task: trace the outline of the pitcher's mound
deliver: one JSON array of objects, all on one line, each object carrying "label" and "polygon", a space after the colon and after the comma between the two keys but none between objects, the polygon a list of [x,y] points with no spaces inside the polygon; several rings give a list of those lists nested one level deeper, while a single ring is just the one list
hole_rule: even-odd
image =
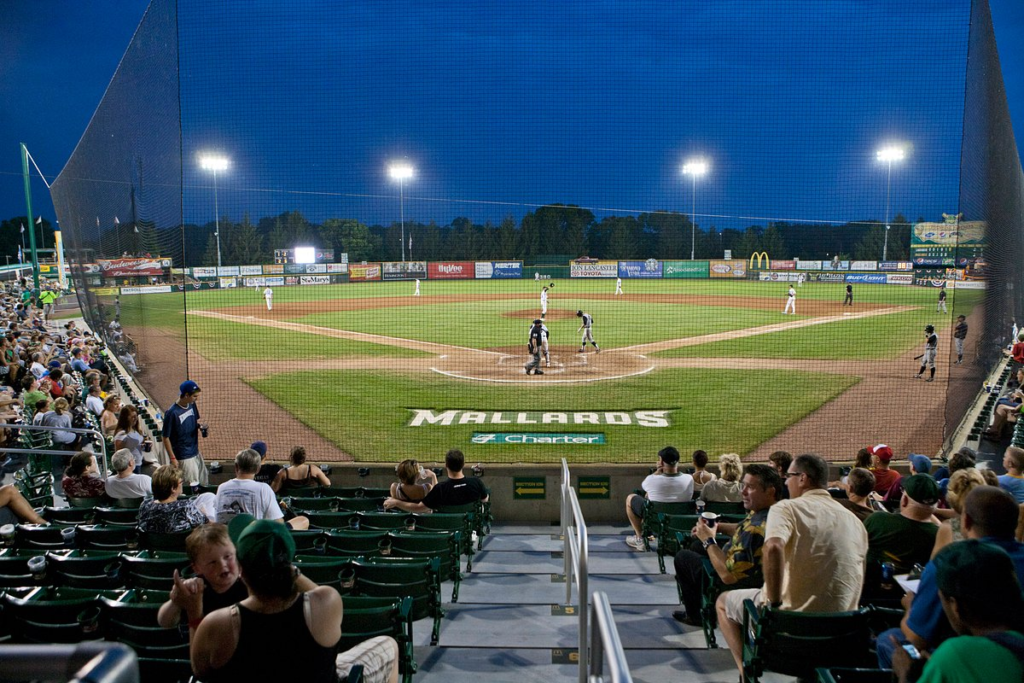
[{"label": "pitcher's mound", "polygon": [[546,383],[582,383],[625,378],[645,374],[655,368],[654,363],[642,356],[630,352],[604,351],[598,354],[589,346],[586,353],[578,353],[578,347],[552,347],[550,351],[550,367],[545,364],[543,357],[539,368],[544,374],[526,376],[524,366],[531,359],[524,346],[489,349],[490,354],[470,353],[452,353],[439,357],[431,368],[434,372],[458,379],[487,382],[537,384]]},{"label": "pitcher's mound", "polygon": [[[501,313],[503,317],[532,320],[540,318],[539,307],[534,309],[527,309]],[[575,317],[575,312],[564,310],[549,310],[543,322],[555,320],[563,320],[570,319]]]}]

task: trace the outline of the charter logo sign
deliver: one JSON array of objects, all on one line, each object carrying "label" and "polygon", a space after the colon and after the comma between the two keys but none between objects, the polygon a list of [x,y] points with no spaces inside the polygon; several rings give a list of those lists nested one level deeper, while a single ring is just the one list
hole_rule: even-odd
[{"label": "charter logo sign", "polygon": [[453,410],[411,409],[412,415],[408,427],[475,425],[540,425],[557,424],[656,427],[670,427],[668,416],[671,410],[646,410],[627,412],[527,412]]},{"label": "charter logo sign", "polygon": [[586,434],[546,433],[484,433],[474,432],[472,439],[473,444],[503,444],[526,445],[602,445],[606,444],[604,434]]}]

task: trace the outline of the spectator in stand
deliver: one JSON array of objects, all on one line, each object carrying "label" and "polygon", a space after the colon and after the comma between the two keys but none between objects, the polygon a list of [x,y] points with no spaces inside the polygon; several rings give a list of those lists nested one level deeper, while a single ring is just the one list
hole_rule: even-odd
[{"label": "spectator in stand", "polygon": [[290,459],[291,465],[282,469],[277,473],[272,487],[275,492],[281,491],[283,493],[296,490],[307,489],[317,485],[324,486],[330,486],[330,480],[318,466],[306,463],[306,452],[304,447],[296,446],[291,450]]},{"label": "spectator in stand", "polygon": [[152,497],[152,480],[147,476],[134,472],[135,464],[134,456],[129,449],[121,448],[111,456],[111,469],[116,473],[106,479],[106,494],[110,497],[116,499],[127,499]]},{"label": "spectator in stand", "polygon": [[83,358],[83,348],[77,347],[72,349],[71,355],[73,356],[70,364],[72,370],[82,373],[83,375],[90,370],[88,363]]},{"label": "spectator in stand", "polygon": [[111,437],[115,435],[118,429],[119,413],[121,410],[121,400],[117,395],[109,394],[103,404],[103,410],[100,415],[100,422],[102,431],[105,436]]},{"label": "spectator in stand", "polygon": [[45,394],[41,391],[39,382],[34,375],[29,374],[24,377],[22,381],[22,399],[25,407],[30,414],[34,414],[34,408],[39,400],[46,398]]},{"label": "spectator in stand", "polygon": [[1024,504],[1024,449],[1014,446],[1010,446],[1005,450],[1002,464],[1007,473],[998,477],[999,486],[1011,494],[1018,504]]},{"label": "spectator in stand", "polygon": [[53,402],[52,409],[43,415],[41,425],[58,428],[50,433],[55,447],[64,450],[78,450],[80,438],[78,434],[63,430],[72,428],[72,418],[70,414],[68,401],[62,397]]},{"label": "spectator in stand", "polygon": [[1024,599],[1013,562],[1006,552],[994,546],[974,539],[949,546],[936,558],[938,565],[936,580],[942,610],[957,635],[943,642],[927,659],[913,660],[903,648],[894,649],[893,666],[894,677],[901,683],[1018,683],[1024,679]]},{"label": "spectator in stand", "polygon": [[91,385],[88,390],[88,394],[85,402],[86,404],[86,408],[99,418],[104,411],[105,407],[103,399],[101,397],[101,388],[97,385]]},{"label": "spectator in stand", "polygon": [[1024,403],[1024,389],[1018,388],[1011,393],[1009,397],[999,400],[993,413],[992,423],[982,435],[986,440],[1000,441],[1007,422],[1015,423],[1019,419],[1021,407]]},{"label": "spectator in stand", "polygon": [[951,456],[947,465],[938,469],[934,476],[939,484],[941,494],[945,497],[950,477],[957,471],[962,469],[975,468],[977,460],[977,455],[974,449],[964,446]]},{"label": "spectator in stand", "polygon": [[48,524],[48,522],[36,512],[14,484],[0,487],[0,525],[25,523],[40,524]]},{"label": "spectator in stand", "polygon": [[30,368],[31,374],[38,380],[42,379],[47,374],[47,369],[44,363],[46,360],[46,355],[39,351],[32,353],[31,358],[32,362]]},{"label": "spectator in stand", "polygon": [[1012,345],[1011,352],[1011,357],[1019,366],[1024,364],[1024,331],[1018,335],[1017,342]]},{"label": "spectator in stand", "polygon": [[[789,452],[780,450],[774,452],[769,455],[769,464],[775,468],[781,477],[785,480],[785,475],[794,457]],[[780,500],[788,498],[789,493],[787,487],[783,486],[780,492]]]},{"label": "spectator in stand", "polygon": [[132,405],[125,405],[120,410],[115,427],[113,439],[115,449],[126,449],[131,453],[134,463],[133,471],[137,474],[141,474],[141,469],[144,461],[143,450],[146,440],[140,430],[140,421],[136,407]]},{"label": "spectator in stand", "polygon": [[197,624],[207,615],[218,609],[231,606],[248,598],[248,591],[240,577],[236,560],[236,550],[230,538],[226,524],[210,523],[195,528],[187,537],[185,546],[195,577],[184,579],[175,570],[174,583],[168,601],[161,606],[158,615],[158,624],[164,628],[177,628],[183,614],[190,624]]},{"label": "spectator in stand", "polygon": [[[51,368],[48,373],[48,377],[51,383],[51,387],[50,392],[51,398],[55,400],[63,396],[63,387],[62,380],[64,373],[60,370],[58,361],[51,361]],[[53,367],[56,362],[57,367]]]},{"label": "spectator in stand", "polygon": [[275,481],[277,474],[284,468],[280,465],[267,462],[267,455],[268,449],[267,444],[263,441],[256,441],[251,444],[250,449],[256,451],[259,455],[261,459],[260,469],[255,476],[254,480],[272,486]]},{"label": "spectator in stand", "polygon": [[694,496],[699,495],[705,485],[716,479],[717,475],[706,470],[709,461],[708,454],[703,450],[695,450],[692,455],[692,461],[694,468],[692,476],[694,484]]},{"label": "spectator in stand", "polygon": [[[755,588],[763,584],[761,566],[765,529],[770,507],[779,500],[778,492],[783,486],[783,479],[772,466],[763,464],[748,465],[743,478],[742,497],[747,516],[739,524],[719,523],[713,529],[700,517],[691,534],[696,540],[689,549],[681,549],[674,557],[676,577],[685,611],[675,611],[672,616],[679,622],[693,626],[701,626],[700,612],[701,598],[708,579],[703,560],[709,560],[716,574],[715,581],[724,587]],[[732,535],[730,540],[721,549],[714,543],[716,534]]]},{"label": "spectator in stand", "polygon": [[892,562],[896,574],[907,573],[916,564],[925,564],[930,558],[938,529],[933,513],[939,497],[938,486],[929,475],[916,474],[905,479],[898,513],[881,512],[872,515],[863,521],[868,533],[869,547],[867,558],[869,565],[869,581],[880,575],[877,571],[883,562]]},{"label": "spectator in stand", "polygon": [[700,499],[709,502],[742,502],[742,483],[740,479],[743,465],[738,454],[726,454],[721,456],[719,462],[720,474],[719,478],[705,485],[700,495]]},{"label": "spectator in stand", "polygon": [[182,469],[184,475],[191,482],[197,482],[204,486],[209,484],[209,474],[199,447],[199,434],[207,435],[207,426],[200,422],[199,408],[196,402],[201,390],[195,381],[187,380],[179,385],[179,398],[165,413],[163,425],[164,447],[169,457],[171,464]]},{"label": "spectator in stand", "polygon": [[932,464],[931,460],[926,456],[919,454],[908,454],[908,460],[911,470],[911,474],[923,474],[931,476]]},{"label": "spectator in stand", "polygon": [[836,498],[840,504],[859,518],[862,522],[875,513],[876,509],[872,504],[872,495],[874,491],[875,481],[874,476],[869,470],[859,467],[851,470],[848,476],[847,487],[847,498]]},{"label": "spectator in stand", "polygon": [[[884,632],[877,637],[877,655],[880,668],[892,668],[894,649],[905,643],[911,643],[920,651],[932,650],[954,634],[943,612],[938,592],[937,575],[942,553],[925,566],[916,594],[908,592],[902,601],[906,612],[899,627]],[[981,486],[971,491],[964,500],[961,524],[966,538],[980,540],[999,547],[1010,555],[1016,569],[1018,580],[1024,577],[1024,545],[1014,540],[1019,508],[1011,496],[997,487]]]},{"label": "spectator in stand", "polygon": [[464,455],[460,450],[452,449],[447,452],[445,459],[447,480],[434,486],[421,502],[403,501],[391,496],[384,501],[384,507],[389,510],[396,508],[408,512],[429,512],[443,507],[458,506],[477,501],[488,501],[488,492],[478,477],[466,477],[463,472],[465,461]]},{"label": "spectator in stand", "polygon": [[61,482],[64,495],[79,498],[90,498],[103,496],[105,492],[105,481],[100,475],[95,457],[92,453],[81,451],[73,456]]},{"label": "spectator in stand", "polygon": [[952,517],[942,522],[937,533],[934,547],[932,553],[932,560],[940,550],[951,543],[965,539],[961,524],[961,517],[963,510],[962,504],[968,494],[976,487],[986,485],[985,479],[977,469],[973,468],[957,470],[949,480],[949,484],[946,495],[946,500],[950,507],[956,514]]},{"label": "spectator in stand", "polygon": [[[250,596],[234,606],[214,611],[200,621],[189,616],[191,660],[194,673],[205,681],[293,680],[314,683],[331,683],[347,673],[354,664],[364,666],[363,681],[397,683],[397,643],[387,635],[374,637],[345,652],[336,655],[335,647],[342,635],[343,600],[334,588],[317,586],[311,582],[304,588],[300,583],[304,578],[292,562],[296,546],[287,528],[268,520],[258,520],[240,529],[240,524],[232,524],[230,534],[234,537],[241,574]],[[289,655],[260,656],[266,647],[268,634],[287,634]]]},{"label": "spectator in stand", "polygon": [[892,449],[888,445],[881,444],[868,448],[869,453],[877,458],[877,466],[871,470],[875,478],[875,492],[884,496],[896,484],[900,481],[901,477],[896,471],[890,469],[890,463],[894,456]]},{"label": "spectator in stand", "polygon": [[168,533],[187,531],[213,520],[216,508],[216,497],[211,493],[205,493],[185,499],[178,500],[183,491],[183,474],[179,469],[171,465],[163,465],[156,470],[152,478],[152,488],[154,500],[145,501],[139,509],[138,526],[140,530],[145,532]]},{"label": "spectator in stand", "polygon": [[627,496],[626,503],[627,516],[634,531],[634,535],[626,539],[627,545],[638,550],[646,550],[642,533],[642,521],[646,499],[655,502],[685,502],[693,499],[693,478],[689,475],[678,471],[679,453],[674,447],[668,446],[660,450],[655,471],[644,480],[641,486],[643,494],[634,493]]},{"label": "spectator in stand", "polygon": [[738,589],[723,593],[716,602],[720,626],[742,676],[743,633],[741,627],[745,600],[750,599],[756,604],[800,612],[836,612],[852,610],[857,607],[862,587],[865,561],[868,545],[867,534],[862,523],[834,500],[827,490],[829,465],[819,455],[803,454],[794,459],[785,478],[791,499],[776,502],[768,516],[762,562],[765,581],[762,589]]},{"label": "spectator in stand", "polygon": [[[222,483],[217,489],[216,504],[218,522],[227,523],[240,514],[252,515],[256,519],[267,519],[284,523],[284,514],[270,486],[253,480],[259,469],[261,460],[257,451],[246,449],[239,452],[234,458],[235,478]],[[291,528],[303,530],[309,527],[309,519],[300,515],[287,521]]]},{"label": "spectator in stand", "polygon": [[415,459],[407,459],[396,465],[396,474],[399,480],[391,484],[390,495],[395,498],[403,501],[416,502],[421,501],[437,483],[437,478],[432,470],[424,469]]}]

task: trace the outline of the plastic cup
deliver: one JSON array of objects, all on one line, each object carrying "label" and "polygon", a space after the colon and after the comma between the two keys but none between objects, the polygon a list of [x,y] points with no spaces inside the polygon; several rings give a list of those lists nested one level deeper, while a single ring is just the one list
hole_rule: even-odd
[{"label": "plastic cup", "polygon": [[74,542],[76,531],[75,527],[68,527],[61,530],[61,535],[64,545],[69,547],[74,545]]},{"label": "plastic cup", "polygon": [[14,544],[16,532],[15,526],[12,524],[4,524],[0,529],[0,537],[4,546],[10,547]]},{"label": "plastic cup", "polygon": [[45,577],[47,565],[47,561],[45,555],[38,555],[29,559],[27,564],[29,571],[36,581],[42,581]]},{"label": "plastic cup", "polygon": [[711,512],[702,512],[701,517],[705,522],[708,526],[713,528],[717,524],[718,520],[718,514]]}]

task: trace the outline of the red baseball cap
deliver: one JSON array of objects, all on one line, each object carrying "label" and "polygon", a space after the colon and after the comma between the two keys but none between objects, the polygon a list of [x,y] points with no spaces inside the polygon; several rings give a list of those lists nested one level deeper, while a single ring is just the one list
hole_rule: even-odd
[{"label": "red baseball cap", "polygon": [[891,460],[894,455],[892,449],[887,445],[883,444],[879,444],[872,447],[867,447],[869,452],[879,458],[879,460],[887,462]]}]

